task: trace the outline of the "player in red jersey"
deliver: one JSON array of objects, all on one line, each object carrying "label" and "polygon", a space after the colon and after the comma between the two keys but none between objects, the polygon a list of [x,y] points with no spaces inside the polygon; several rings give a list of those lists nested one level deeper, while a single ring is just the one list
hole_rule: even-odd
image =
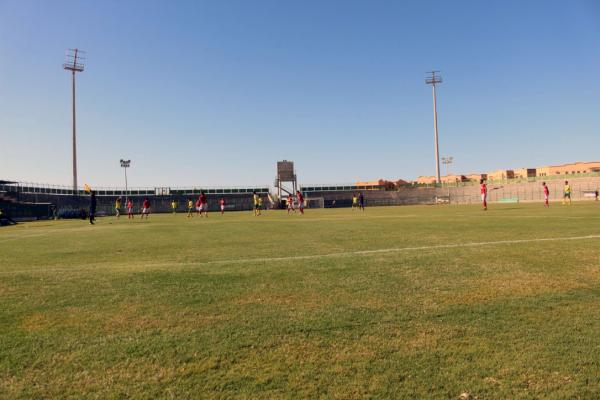
[{"label": "player in red jersey", "polygon": [[542,184],[543,188],[545,203],[545,207],[549,207],[549,189],[544,181]]},{"label": "player in red jersey", "polygon": [[300,191],[297,191],[296,193],[296,197],[298,204],[298,208],[301,214],[304,214],[304,200],[303,196]]},{"label": "player in red jersey", "polygon": [[132,199],[129,198],[126,203],[126,205],[128,212],[128,219],[132,219],[134,218],[134,214],[133,209],[134,207]]},{"label": "player in red jersey", "polygon": [[481,196],[483,208],[484,211],[487,210],[487,186],[483,179],[480,179],[480,186]]},{"label": "player in red jersey", "polygon": [[149,198],[145,198],[142,205],[142,211],[141,216],[142,220],[145,214],[146,218],[147,220],[150,212],[150,203],[148,199]]},{"label": "player in red jersey", "polygon": [[201,208],[201,203],[200,196],[195,203],[197,213],[200,217],[202,209]]},{"label": "player in red jersey", "polygon": [[224,214],[225,208],[225,199],[222,197],[219,201],[220,206],[221,214]]},{"label": "player in red jersey", "polygon": [[289,216],[291,210],[292,211],[295,213],[294,203],[294,199],[292,195],[289,195],[287,198],[286,202],[287,204],[287,213]]},{"label": "player in red jersey", "polygon": [[199,199],[201,204],[200,208],[200,212],[201,216],[203,213],[205,217],[208,217],[208,208],[207,197],[204,192],[202,192]]}]

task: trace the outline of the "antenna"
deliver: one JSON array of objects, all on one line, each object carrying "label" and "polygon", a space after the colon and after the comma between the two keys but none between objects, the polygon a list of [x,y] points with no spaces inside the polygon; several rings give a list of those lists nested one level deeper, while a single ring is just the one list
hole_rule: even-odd
[{"label": "antenna", "polygon": [[436,182],[441,183],[440,175],[439,148],[438,132],[437,115],[436,89],[436,85],[442,83],[442,79],[438,71],[434,70],[427,73],[430,75],[425,78],[425,83],[431,85],[433,90],[433,101],[434,123],[434,137],[435,147],[436,169]]},{"label": "antenna", "polygon": [[77,190],[77,162],[76,139],[76,117],[75,76],[76,72],[83,72],[85,65],[85,52],[76,48],[74,49],[68,49],[63,66],[64,69],[72,72],[72,135],[73,169],[73,190],[74,194],[78,194]]}]

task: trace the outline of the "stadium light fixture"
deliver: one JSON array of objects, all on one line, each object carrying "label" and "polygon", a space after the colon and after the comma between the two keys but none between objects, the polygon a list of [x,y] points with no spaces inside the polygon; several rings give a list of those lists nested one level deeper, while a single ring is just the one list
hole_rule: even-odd
[{"label": "stadium light fixture", "polygon": [[449,164],[450,166],[453,162],[453,157],[451,156],[447,156],[449,157],[443,157],[441,158],[442,162],[446,167],[446,175],[450,174],[449,173]]},{"label": "stadium light fixture", "polygon": [[77,162],[76,139],[76,105],[75,96],[76,80],[75,78],[76,72],[83,72],[85,67],[85,52],[76,48],[67,50],[65,62],[63,65],[64,69],[72,72],[72,142],[73,164],[73,188],[74,194],[77,194]]},{"label": "stadium light fixture", "polygon": [[128,199],[128,189],[127,172],[126,172],[128,167],[129,169],[131,161],[132,160],[127,160],[121,159],[120,162],[121,167],[124,169],[125,181],[126,203]]},{"label": "stadium light fixture", "polygon": [[426,77],[425,82],[427,84],[432,85],[433,93],[433,101],[434,123],[434,135],[435,147],[436,169],[436,182],[439,183],[441,182],[440,176],[439,153],[438,126],[437,121],[437,113],[436,90],[436,85],[442,83],[442,79],[438,71],[431,71],[427,73],[430,75]]}]

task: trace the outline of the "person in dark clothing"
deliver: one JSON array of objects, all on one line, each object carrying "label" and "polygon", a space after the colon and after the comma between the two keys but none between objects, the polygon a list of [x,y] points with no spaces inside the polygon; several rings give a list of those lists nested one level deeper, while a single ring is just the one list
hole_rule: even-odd
[{"label": "person in dark clothing", "polygon": [[1,209],[0,210],[0,226],[9,225],[13,225],[17,223],[6,213]]},{"label": "person in dark clothing", "polygon": [[360,210],[364,211],[364,197],[362,193],[363,192],[360,192],[358,198],[358,205]]},{"label": "person in dark clothing", "polygon": [[95,191],[91,191],[90,205],[89,212],[89,218],[90,224],[94,224],[97,202],[96,198]]}]

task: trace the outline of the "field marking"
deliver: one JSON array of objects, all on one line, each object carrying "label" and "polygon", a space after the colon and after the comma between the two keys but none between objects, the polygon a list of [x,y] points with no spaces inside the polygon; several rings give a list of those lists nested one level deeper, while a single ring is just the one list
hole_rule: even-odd
[{"label": "field marking", "polygon": [[194,263],[189,263],[189,265],[201,265],[222,264],[237,263],[260,262],[285,261],[304,260],[311,259],[367,255],[385,253],[389,253],[409,251],[446,249],[488,246],[493,245],[513,244],[537,242],[554,241],[584,240],[589,239],[600,239],[600,235],[588,235],[584,236],[546,238],[522,239],[479,242],[474,242],[420,246],[366,250],[319,254],[313,255],[278,257],[252,258],[244,259],[218,260]]},{"label": "field marking", "polygon": [[[308,255],[277,257],[262,257],[194,262],[183,262],[179,263],[169,262],[147,263],[143,264],[143,268],[174,266],[180,267],[185,266],[219,265],[234,264],[238,264],[262,262],[279,262],[341,257],[370,255],[375,254],[394,253],[424,250],[433,250],[489,246],[498,245],[543,242],[600,239],[600,234],[594,235],[563,237],[558,237],[508,240],[458,243],[423,246],[419,246],[365,250],[342,252]],[[7,275],[24,273],[65,272],[90,271],[97,267],[102,268],[104,264],[89,265],[85,268],[64,268],[36,269],[4,271],[0,271],[0,275]],[[109,270],[120,269],[116,266],[111,266]],[[127,265],[122,265],[124,270],[128,270]]]}]

